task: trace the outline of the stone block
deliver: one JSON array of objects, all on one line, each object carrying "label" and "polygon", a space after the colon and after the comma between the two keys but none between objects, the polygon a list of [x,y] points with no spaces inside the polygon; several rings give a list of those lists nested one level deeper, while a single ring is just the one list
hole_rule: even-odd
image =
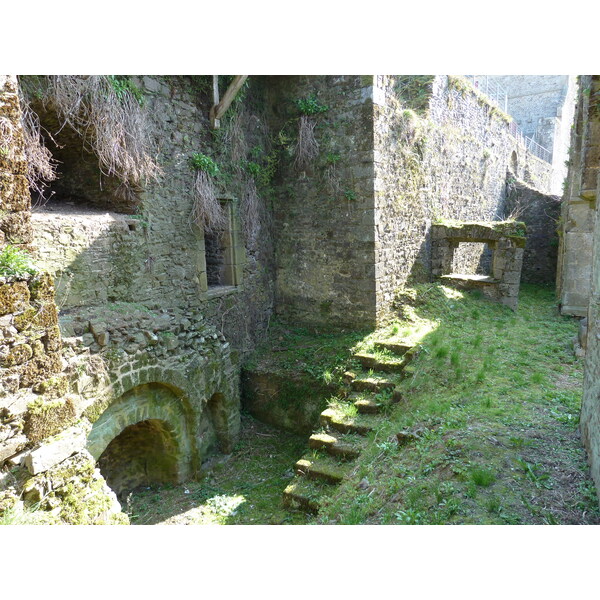
[{"label": "stone block", "polygon": [[45,471],[58,464],[76,452],[84,449],[86,442],[86,433],[82,428],[76,427],[72,427],[67,430],[53,438],[52,438],[38,448],[31,451],[24,461],[25,465],[31,474],[34,475]]},{"label": "stone block", "polygon": [[503,283],[512,284],[518,284],[520,281],[520,275],[521,275],[520,271],[507,271],[503,273],[502,281]]},{"label": "stone block", "polygon": [[15,454],[24,447],[27,442],[27,438],[23,435],[17,435],[3,442],[0,446],[0,465],[7,459]]},{"label": "stone block", "polygon": [[30,206],[30,196],[28,182],[26,176],[22,175],[13,175],[12,173],[0,172],[0,196],[2,209],[8,211],[18,211],[29,210]]}]

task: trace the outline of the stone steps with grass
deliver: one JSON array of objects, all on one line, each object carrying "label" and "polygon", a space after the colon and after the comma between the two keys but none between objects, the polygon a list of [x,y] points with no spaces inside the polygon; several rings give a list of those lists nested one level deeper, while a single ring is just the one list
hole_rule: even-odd
[{"label": "stone steps with grass", "polygon": [[327,454],[321,453],[314,451],[296,462],[294,468],[297,475],[305,476],[309,478],[319,480],[331,484],[338,484],[344,479],[351,468],[351,465]]},{"label": "stone steps with grass", "polygon": [[309,439],[309,448],[319,450],[324,450],[330,455],[343,460],[353,460],[359,456],[364,446],[364,437],[350,434],[342,434],[337,431],[335,436],[330,433],[313,433]]},{"label": "stone steps with grass", "polygon": [[330,406],[321,413],[320,420],[324,430],[310,435],[308,444],[311,452],[295,463],[295,477],[283,492],[284,506],[313,513],[317,513],[325,498],[333,493],[335,486],[348,478],[352,470],[352,463],[361,453],[369,442],[367,436],[378,429],[386,420],[386,412],[393,404],[403,400],[397,385],[412,368],[409,363],[416,354],[414,346],[403,342],[381,342],[374,345],[376,350],[373,354],[365,352],[355,354],[354,358],[367,371],[361,372],[348,371],[343,375],[347,388],[345,397],[331,402]]},{"label": "stone steps with grass", "polygon": [[383,354],[356,353],[353,358],[357,360],[362,366],[363,368],[388,373],[400,373],[403,369],[405,363],[403,358],[393,357]]},{"label": "stone steps with grass", "polygon": [[283,493],[283,503],[284,507],[294,510],[300,510],[304,512],[316,514],[324,500],[332,493],[335,488],[328,484],[322,482],[309,479],[303,476],[296,476],[292,482],[286,487]]}]

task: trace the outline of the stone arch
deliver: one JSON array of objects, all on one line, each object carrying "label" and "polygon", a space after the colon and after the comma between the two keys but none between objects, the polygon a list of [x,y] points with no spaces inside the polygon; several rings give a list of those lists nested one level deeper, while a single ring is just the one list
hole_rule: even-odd
[{"label": "stone arch", "polygon": [[179,483],[179,464],[180,450],[176,438],[176,433],[168,422],[157,419],[148,419],[128,426],[110,442],[97,460],[97,465],[110,488],[118,495],[141,486],[146,486],[158,483]]},{"label": "stone arch", "polygon": [[173,478],[177,483],[187,479],[194,473],[197,461],[195,447],[191,430],[192,424],[188,412],[181,401],[182,394],[177,394],[171,387],[158,383],[138,385],[127,392],[107,408],[94,423],[87,439],[87,449],[97,462],[111,442],[129,428],[135,426],[139,429],[144,429],[139,424],[145,422],[151,422],[146,428],[149,433],[161,432],[163,437],[169,437],[169,444],[174,450],[176,473]]}]

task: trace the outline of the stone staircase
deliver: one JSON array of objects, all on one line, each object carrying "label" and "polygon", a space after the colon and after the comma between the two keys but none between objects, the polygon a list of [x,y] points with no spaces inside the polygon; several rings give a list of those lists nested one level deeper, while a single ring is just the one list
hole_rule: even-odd
[{"label": "stone staircase", "polygon": [[349,476],[354,466],[353,462],[369,444],[369,435],[385,422],[386,414],[392,405],[403,400],[398,386],[401,380],[411,375],[414,368],[410,363],[417,353],[417,347],[406,343],[378,342],[374,347],[384,352],[377,355],[360,353],[353,356],[362,365],[363,372],[346,372],[343,377],[346,383],[345,398],[323,411],[320,416],[321,432],[312,434],[308,441],[309,451],[295,463],[295,476],[283,493],[283,502],[286,507],[316,514],[325,498],[332,494],[336,486]]}]

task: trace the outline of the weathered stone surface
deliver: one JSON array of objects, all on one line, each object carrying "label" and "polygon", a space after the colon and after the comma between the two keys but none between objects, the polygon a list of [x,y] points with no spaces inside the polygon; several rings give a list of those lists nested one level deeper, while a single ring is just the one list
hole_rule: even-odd
[{"label": "weathered stone surface", "polygon": [[29,455],[25,458],[25,465],[31,474],[35,475],[49,469],[58,464],[73,454],[83,449],[86,443],[86,431],[79,427],[71,427],[36,449],[32,450]]},{"label": "weathered stone surface", "polygon": [[298,374],[294,377],[266,371],[245,369],[242,372],[242,389],[243,407],[256,418],[278,427],[303,434],[311,432],[318,422],[321,411],[325,408],[326,398],[333,393],[333,388],[320,383],[307,374]]},{"label": "weathered stone surface", "polygon": [[8,458],[12,456],[22,449],[27,442],[27,438],[23,435],[18,435],[4,441],[0,445],[0,465]]},{"label": "weathered stone surface", "polygon": [[29,301],[30,293],[26,282],[22,281],[18,281],[13,283],[0,284],[0,315],[8,315],[25,309]]},{"label": "weathered stone surface", "polygon": [[[525,243],[525,227],[522,222],[510,222],[466,223],[433,224],[432,228],[435,232],[433,245],[440,260],[433,274],[460,287],[479,287],[487,298],[508,306],[515,311],[517,306],[522,263],[524,254],[523,247]],[[490,275],[451,272],[455,266],[454,256],[459,243],[468,241],[487,242],[493,252],[491,259]],[[448,243],[442,243],[445,238]]]}]

